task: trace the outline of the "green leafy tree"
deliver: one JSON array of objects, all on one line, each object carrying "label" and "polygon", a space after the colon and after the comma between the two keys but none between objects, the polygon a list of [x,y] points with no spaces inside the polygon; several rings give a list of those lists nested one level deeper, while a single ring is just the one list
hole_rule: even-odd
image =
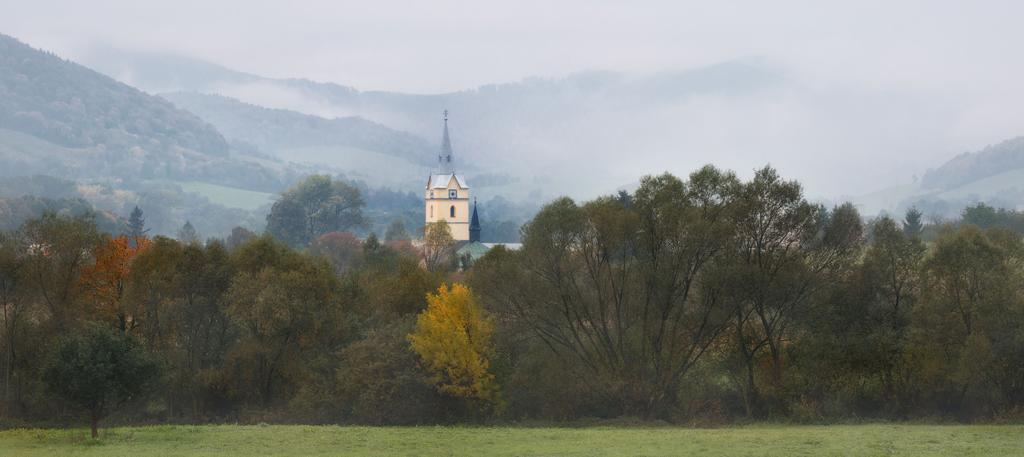
[{"label": "green leafy tree", "polygon": [[410,236],[404,224],[400,219],[395,219],[389,226],[385,234],[385,243],[392,243],[400,241],[406,241],[410,240]]},{"label": "green leafy tree", "polygon": [[682,385],[683,378],[717,338],[728,317],[719,293],[705,281],[705,276],[727,246],[733,224],[729,217],[738,183],[734,175],[705,166],[686,182],[667,174],[643,179],[628,208],[620,197],[601,198],[581,206],[566,197],[548,204],[523,229],[523,248],[519,251],[495,250],[473,266],[472,283],[489,309],[498,314],[499,322],[512,322],[528,330],[565,362],[565,371],[589,391],[587,396],[608,398],[611,412],[651,417],[666,416]]},{"label": "green leafy tree", "polygon": [[26,289],[26,246],[20,234],[0,232],[0,313],[3,334],[4,358],[2,366],[3,372],[3,408],[0,413],[8,416],[15,402],[15,395],[19,391],[17,371],[20,364],[22,338],[27,326],[32,324],[29,320],[33,303]]},{"label": "green leafy tree", "polygon": [[76,304],[79,278],[83,270],[91,261],[92,254],[103,241],[103,237],[98,231],[91,215],[71,217],[48,212],[38,219],[29,220],[23,228],[28,255],[26,269],[29,280],[47,310],[53,327],[60,332],[67,329]]},{"label": "green leafy tree", "polygon": [[760,415],[764,413],[760,389],[756,381],[757,367],[762,354],[767,353],[769,385],[777,391],[781,388],[784,347],[794,320],[810,309],[812,295],[831,280],[835,280],[842,264],[857,252],[861,238],[860,218],[852,205],[843,205],[829,212],[804,200],[800,183],[782,180],[775,170],[767,167],[758,171],[750,182],[744,184],[738,193],[734,216],[736,230],[726,272],[727,296],[734,309],[731,336],[742,372],[733,376],[740,381],[747,415]]},{"label": "green leafy tree", "polygon": [[294,388],[294,384],[310,368],[303,362],[319,351],[333,351],[338,349],[341,327],[341,305],[338,295],[339,283],[329,264],[298,254],[270,237],[261,237],[232,252],[232,262],[237,272],[225,297],[228,315],[238,327],[240,336],[228,355],[226,382],[232,384],[238,397],[268,406]]},{"label": "green leafy tree", "polygon": [[908,394],[907,375],[903,357],[906,341],[906,331],[910,321],[911,312],[920,295],[920,270],[925,252],[925,246],[919,237],[920,231],[907,231],[907,223],[901,232],[892,218],[884,218],[873,224],[871,244],[866,252],[862,266],[863,276],[868,282],[871,304],[865,316],[875,320],[876,324],[871,330],[873,341],[883,349],[876,357],[880,366],[884,388],[890,401],[903,401]]},{"label": "green leafy tree", "polygon": [[444,221],[429,223],[424,226],[424,232],[422,249],[422,257],[427,270],[432,272],[436,271],[447,270],[453,266],[455,249],[455,242],[452,236],[450,226]]},{"label": "green leafy tree", "polygon": [[332,408],[335,412],[341,411],[348,420],[361,423],[407,425],[433,423],[464,419],[458,416],[452,397],[441,393],[434,387],[431,375],[418,362],[418,355],[409,349],[408,334],[413,331],[415,316],[405,316],[369,330],[364,338],[346,346],[341,353],[341,364],[331,382],[337,392],[337,405]]},{"label": "green leafy tree", "polygon": [[313,175],[282,193],[281,197],[272,207],[267,217],[267,231],[274,236],[292,246],[303,247],[324,233],[335,231],[346,231],[363,226],[365,222],[362,212],[364,201],[358,189],[344,182],[335,180],[323,175]]},{"label": "green leafy tree", "polygon": [[150,382],[156,379],[160,372],[159,365],[132,338],[101,327],[89,326],[79,333],[61,341],[44,371],[44,379],[49,389],[60,397],[89,411],[92,437],[98,437],[98,423],[108,412],[125,402],[145,392]]},{"label": "green leafy tree", "polygon": [[979,413],[988,405],[1003,403],[1014,398],[1018,405],[1023,398],[1017,391],[1018,381],[1024,373],[1019,364],[1008,361],[1020,361],[1024,352],[1018,342],[1023,340],[1020,329],[1024,324],[1024,302],[1021,288],[1024,245],[1018,235],[1000,229],[985,231],[968,224],[958,229],[948,228],[940,234],[928,258],[924,261],[921,304],[915,308],[908,355],[916,366],[916,387],[926,392],[925,401],[942,412],[961,414]]}]

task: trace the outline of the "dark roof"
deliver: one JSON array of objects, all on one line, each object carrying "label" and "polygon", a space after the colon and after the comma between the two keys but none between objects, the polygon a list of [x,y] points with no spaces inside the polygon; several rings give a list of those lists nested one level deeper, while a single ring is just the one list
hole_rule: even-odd
[{"label": "dark roof", "polygon": [[477,210],[476,202],[474,200],[474,205],[470,225],[470,230],[480,230],[480,225]]}]

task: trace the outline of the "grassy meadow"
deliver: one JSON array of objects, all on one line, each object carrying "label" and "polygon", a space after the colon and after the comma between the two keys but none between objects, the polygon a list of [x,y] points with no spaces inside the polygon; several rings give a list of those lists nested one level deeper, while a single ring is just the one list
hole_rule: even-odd
[{"label": "grassy meadow", "polygon": [[0,456],[290,456],[294,455],[399,456],[471,455],[476,456],[845,456],[1001,456],[1024,455],[1024,426],[881,425],[801,426],[766,425],[704,429],[653,427],[530,428],[522,427],[438,427],[270,426],[157,426],[104,429],[99,440],[88,439],[88,429],[21,429],[0,431]]}]

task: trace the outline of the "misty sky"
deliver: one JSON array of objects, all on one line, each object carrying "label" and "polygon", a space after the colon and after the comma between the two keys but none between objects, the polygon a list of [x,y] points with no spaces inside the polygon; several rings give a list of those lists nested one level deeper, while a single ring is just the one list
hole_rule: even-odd
[{"label": "misty sky", "polygon": [[752,55],[762,56],[797,67],[803,76],[826,83],[943,88],[951,85],[1016,89],[1024,62],[1019,56],[1024,38],[1024,1],[856,1],[844,2],[798,1],[703,2],[503,1],[297,1],[279,2],[228,0],[124,1],[92,0],[88,1],[4,0],[0,2],[0,30],[33,44],[73,57],[91,45],[100,44],[134,49],[166,51],[201,58],[260,75],[332,81],[361,88],[419,92],[449,91],[532,76],[559,76],[583,70],[651,71],[686,68]]},{"label": "misty sky", "polygon": [[[693,150],[741,151],[761,147],[763,154],[735,160],[711,159],[740,170],[768,162],[789,166],[786,171],[826,194],[866,192],[908,178],[957,154],[1024,133],[1024,61],[1022,57],[1024,1],[752,1],[748,2],[458,1],[194,1],[0,1],[0,31],[73,60],[98,46],[196,57],[242,71],[273,77],[300,77],[352,86],[359,89],[430,93],[461,90],[485,84],[518,81],[530,76],[559,77],[588,70],[608,70],[639,74],[693,68],[740,58],[758,58],[784,69],[802,85],[796,102],[780,96],[749,109],[744,105],[684,112],[692,126],[707,123],[696,135],[718,128],[722,133],[713,137],[692,137]],[[651,156],[650,164],[622,174],[653,171],[673,159]],[[908,170],[879,169],[873,162],[888,158]],[[747,132],[746,141],[724,144],[730,137]],[[815,123],[819,115],[829,122]]]}]

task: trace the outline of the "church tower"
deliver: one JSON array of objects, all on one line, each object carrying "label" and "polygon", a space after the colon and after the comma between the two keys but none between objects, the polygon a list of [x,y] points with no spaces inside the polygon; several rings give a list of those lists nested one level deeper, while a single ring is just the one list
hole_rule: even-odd
[{"label": "church tower", "polygon": [[425,193],[425,222],[429,224],[434,222],[443,221],[448,224],[455,241],[470,241],[470,210],[469,206],[470,190],[463,176],[456,173],[452,147],[448,127],[448,111],[444,110],[444,126],[441,151],[439,155],[437,168],[428,178]]}]

